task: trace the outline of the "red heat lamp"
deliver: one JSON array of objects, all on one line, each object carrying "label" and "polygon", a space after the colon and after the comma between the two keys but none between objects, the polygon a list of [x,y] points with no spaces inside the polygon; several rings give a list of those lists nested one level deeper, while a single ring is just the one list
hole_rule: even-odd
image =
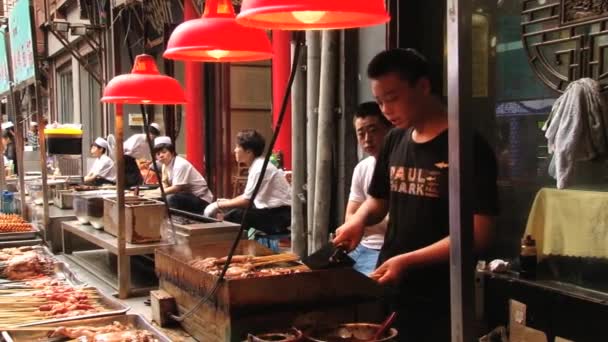
[{"label": "red heat lamp", "polygon": [[100,101],[110,103],[135,104],[157,104],[161,105],[170,104],[181,104],[186,103],[185,94],[178,81],[171,77],[159,74],[155,61],[152,56],[145,54],[136,56],[131,73],[117,76],[110,80],[104,89],[103,96]]},{"label": "red heat lamp", "polygon": [[243,0],[240,12],[236,20],[239,24],[252,27],[269,29],[296,30],[343,29],[383,24],[391,18],[386,11],[384,0]]},{"label": "red heat lamp", "polygon": [[272,58],[272,48],[268,36],[263,30],[239,25],[235,20],[235,12],[230,0],[206,0],[205,9],[201,18],[187,21],[176,27],[169,39],[163,57],[176,60],[210,62],[227,62],[263,60]]}]

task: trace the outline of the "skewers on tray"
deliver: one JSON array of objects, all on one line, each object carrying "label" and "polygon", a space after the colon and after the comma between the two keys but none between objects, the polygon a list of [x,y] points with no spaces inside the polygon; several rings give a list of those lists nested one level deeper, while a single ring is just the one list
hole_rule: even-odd
[{"label": "skewers on tray", "polygon": [[159,340],[149,331],[137,329],[132,324],[125,324],[115,321],[113,323],[108,325],[95,327],[93,326],[82,326],[66,327],[62,326],[57,328],[50,333],[50,337],[65,337],[73,339],[78,339],[78,341],[119,341],[142,342],[155,342]]},{"label": "skewers on tray", "polygon": [[[265,256],[239,255],[233,256],[231,263],[225,275],[225,279],[238,279],[262,277],[291,274],[310,271],[307,266],[297,263],[300,259],[296,254],[284,253]],[[226,261],[227,257],[217,258],[212,257],[206,258],[199,257],[189,262],[189,265],[194,268],[214,275],[219,276]]]},{"label": "skewers on tray", "polygon": [[6,214],[0,213],[0,233],[25,232],[29,232],[33,231],[32,225],[23,219],[20,215],[14,214]]},{"label": "skewers on tray", "polygon": [[154,342],[168,342],[171,340],[139,315],[122,315],[120,316],[111,316],[91,318],[66,322],[58,322],[49,324],[33,326],[13,328],[8,329],[2,332],[2,337],[8,342],[29,342],[36,341],[40,342],[79,341],[90,341],[88,342],[102,341],[106,342],[111,341]]},{"label": "skewers on tray", "polygon": [[107,311],[111,311],[111,308],[105,307],[100,295],[96,288],[76,288],[69,286],[54,286],[38,290],[17,292],[12,295],[0,297],[0,327],[3,328],[54,319],[83,316],[100,313]]}]

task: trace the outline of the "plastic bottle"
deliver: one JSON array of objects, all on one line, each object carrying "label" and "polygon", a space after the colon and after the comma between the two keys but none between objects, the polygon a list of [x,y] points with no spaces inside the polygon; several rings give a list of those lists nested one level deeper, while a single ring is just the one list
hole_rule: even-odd
[{"label": "plastic bottle", "polygon": [[2,212],[6,214],[10,214],[15,212],[14,207],[14,198],[13,193],[8,191],[4,191],[2,195]]},{"label": "plastic bottle", "polygon": [[522,241],[521,245],[520,258],[521,276],[525,278],[536,278],[537,260],[537,255],[536,242],[531,235],[527,235]]}]

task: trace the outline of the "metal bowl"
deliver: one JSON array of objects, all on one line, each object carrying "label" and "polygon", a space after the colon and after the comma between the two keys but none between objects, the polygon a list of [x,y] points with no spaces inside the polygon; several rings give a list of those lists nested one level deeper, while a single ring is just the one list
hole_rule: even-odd
[{"label": "metal bowl", "polygon": [[248,335],[247,342],[297,342],[302,341],[303,336],[302,332],[294,328],[292,328],[285,332],[277,332],[258,334],[255,335],[251,334]]},{"label": "metal bowl", "polygon": [[378,339],[372,339],[375,333],[380,329],[381,325],[377,324],[363,323],[351,323],[349,324],[342,324],[334,328],[324,329],[312,332],[308,337],[309,341],[320,342],[377,342],[394,341],[397,335],[397,330],[393,328],[388,330]]}]

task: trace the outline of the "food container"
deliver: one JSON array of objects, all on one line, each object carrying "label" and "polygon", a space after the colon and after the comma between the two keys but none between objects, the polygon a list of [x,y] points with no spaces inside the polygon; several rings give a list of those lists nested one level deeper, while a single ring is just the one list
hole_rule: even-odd
[{"label": "food container", "polygon": [[53,199],[53,204],[57,207],[61,209],[72,209],[73,207],[73,203],[74,197],[77,193],[76,191],[70,190],[57,190]]},{"label": "food container", "polygon": [[[165,221],[166,215],[166,209],[164,203],[158,201],[134,197],[127,197],[125,200],[125,238],[128,243],[147,243],[161,241],[161,224]],[[115,198],[106,198],[104,201],[104,213],[103,222],[105,231],[116,236],[118,235],[118,207]]]},{"label": "food container", "polygon": [[342,324],[333,328],[320,329],[307,334],[307,338],[311,341],[318,342],[353,342],[358,341],[375,342],[396,341],[397,334],[397,330],[393,328],[389,329],[378,339],[373,339],[375,334],[381,326],[380,324],[358,323],[352,323],[348,324]]},{"label": "food container", "polygon": [[[26,183],[27,190],[33,202],[38,205],[43,205],[43,188],[41,179],[36,179]],[[67,188],[67,183],[65,179],[58,179],[56,180],[48,179],[47,182],[48,195],[49,201],[53,200],[58,190],[62,190]]]},{"label": "food container", "polygon": [[75,194],[73,204],[75,215],[80,223],[85,224],[91,224],[94,228],[99,229],[103,228],[104,206],[104,198],[117,195],[113,190],[109,192],[87,192],[80,194]]},{"label": "food container", "polygon": [[82,135],[83,133],[81,129],[73,128],[45,128],[44,132],[46,139],[47,152],[50,154],[67,154],[78,155],[82,154]]},{"label": "food container", "polygon": [[33,203],[37,205],[42,205],[43,203],[43,188],[41,183],[33,182],[31,183],[26,183],[27,189],[27,191]]}]

